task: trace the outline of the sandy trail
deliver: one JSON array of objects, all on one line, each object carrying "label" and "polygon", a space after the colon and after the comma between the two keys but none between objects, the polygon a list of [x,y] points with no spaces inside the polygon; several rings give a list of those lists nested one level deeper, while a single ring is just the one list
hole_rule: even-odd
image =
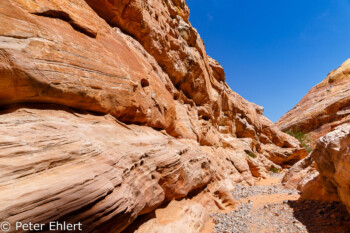
[{"label": "sandy trail", "polygon": [[214,233],[227,233],[231,232],[248,233],[265,233],[286,232],[291,233],[298,232],[302,233],[306,232],[319,233],[325,232],[330,233],[342,232],[346,233],[350,233],[350,216],[342,203],[333,203],[314,201],[298,201],[300,196],[297,190],[286,190],[281,184],[282,175],[275,175],[272,177],[258,182],[256,186],[249,187],[245,186],[237,186],[232,194],[237,202],[236,208],[231,213],[212,214],[214,221],[217,225],[214,229]]}]

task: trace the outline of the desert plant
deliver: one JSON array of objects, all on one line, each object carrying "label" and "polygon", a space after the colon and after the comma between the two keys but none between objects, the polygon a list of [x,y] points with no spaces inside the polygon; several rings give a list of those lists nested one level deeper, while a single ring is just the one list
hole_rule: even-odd
[{"label": "desert plant", "polygon": [[252,158],[256,158],[258,156],[256,154],[248,150],[245,150],[245,152],[248,156]]},{"label": "desert plant", "polygon": [[305,133],[298,129],[299,130],[288,130],[284,133],[286,133],[296,138],[306,150],[309,154],[312,150],[311,145],[311,141],[308,134]]},{"label": "desert plant", "polygon": [[269,170],[274,173],[279,173],[279,172],[278,168],[274,167],[273,165]]}]

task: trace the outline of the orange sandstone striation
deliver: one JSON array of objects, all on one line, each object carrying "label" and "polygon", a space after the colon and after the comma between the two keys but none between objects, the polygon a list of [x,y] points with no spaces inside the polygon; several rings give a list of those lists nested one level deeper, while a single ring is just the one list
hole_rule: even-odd
[{"label": "orange sandstone striation", "polygon": [[307,184],[302,190],[302,197],[305,199],[318,199],[332,201],[342,201],[350,213],[350,194],[349,190],[350,158],[349,150],[350,136],[350,124],[343,124],[327,134],[318,140],[316,147],[311,154],[312,159],[313,158],[317,165],[320,175]]},{"label": "orange sandstone striation", "polygon": [[[301,131],[309,135],[311,140],[311,144],[314,149],[310,156],[297,163],[288,171],[283,179],[285,186],[289,188],[297,188],[302,191],[302,199],[330,200],[329,201],[342,199],[348,207],[347,198],[344,189],[340,187],[345,187],[345,181],[341,180],[340,176],[344,176],[346,169],[346,155],[345,151],[347,147],[343,142],[340,146],[339,140],[346,141],[346,136],[340,136],[342,130],[333,130],[338,127],[346,129],[348,128],[347,124],[350,120],[350,113],[349,109],[350,105],[350,78],[350,60],[347,60],[337,69],[329,73],[326,79],[311,89],[299,103],[279,120],[276,124],[281,130]],[[338,150],[342,152],[335,152]],[[340,169],[337,167],[344,167]]]},{"label": "orange sandstone striation", "polygon": [[337,69],[329,73],[326,79],[312,88],[294,108],[287,113],[275,123],[282,131],[291,130],[299,130],[310,134],[311,143],[314,149],[317,143],[317,139],[325,135],[339,125],[346,123],[350,121],[350,81],[350,60],[347,60]]},{"label": "orange sandstone striation", "polygon": [[[167,209],[177,211],[177,224],[161,217],[139,229],[162,229],[167,225],[196,232],[205,230],[207,215],[203,206],[190,200],[177,203],[172,200],[192,197],[200,193],[222,210],[234,205],[228,191],[238,183],[253,185],[256,179],[267,177],[271,168],[281,169],[292,165],[307,155],[297,140],[282,132],[270,121],[262,115],[263,108],[247,101],[230,89],[225,82],[225,74],[220,64],[206,54],[203,41],[189,22],[189,10],[184,0],[147,1],[135,0],[116,1],[94,0],[57,0],[47,1],[1,0],[0,5],[0,123],[0,218],[13,223],[17,221],[44,223],[51,221],[83,222],[84,232],[121,232],[139,216],[152,212],[164,203],[172,203]],[[193,222],[182,216],[188,212]]]}]

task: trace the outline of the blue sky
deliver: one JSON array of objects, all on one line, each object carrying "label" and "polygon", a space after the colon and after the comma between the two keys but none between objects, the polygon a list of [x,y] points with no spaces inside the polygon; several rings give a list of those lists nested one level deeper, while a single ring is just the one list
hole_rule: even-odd
[{"label": "blue sky", "polygon": [[350,55],[350,0],[292,0],[286,1],[272,0],[186,0],[191,12],[190,21],[199,32],[205,44],[208,55],[219,61],[225,70],[227,82],[232,89],[248,100],[264,106],[265,110],[264,114],[273,121],[277,120],[290,109],[296,105],[309,89],[323,80],[329,72],[341,65]]}]

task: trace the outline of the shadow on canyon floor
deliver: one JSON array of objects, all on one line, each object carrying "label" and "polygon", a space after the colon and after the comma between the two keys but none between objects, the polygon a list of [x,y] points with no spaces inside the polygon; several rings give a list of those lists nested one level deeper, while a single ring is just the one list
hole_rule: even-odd
[{"label": "shadow on canyon floor", "polygon": [[338,202],[330,202],[314,201],[306,200],[304,201],[289,201],[288,204],[294,211],[294,217],[300,221],[307,229],[308,232],[313,233],[350,233],[350,216],[345,207],[342,203]]}]

